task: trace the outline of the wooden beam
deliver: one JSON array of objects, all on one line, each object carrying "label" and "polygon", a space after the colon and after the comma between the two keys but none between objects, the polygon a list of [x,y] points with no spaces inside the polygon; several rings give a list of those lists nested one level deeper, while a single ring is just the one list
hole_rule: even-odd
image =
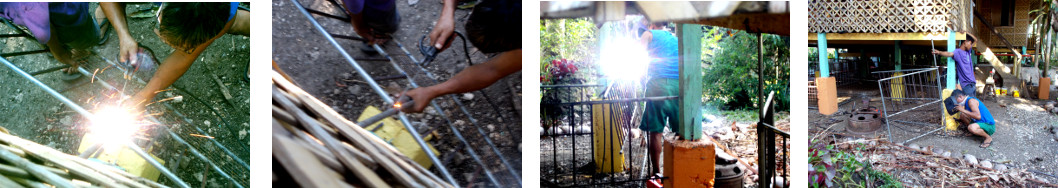
[{"label": "wooden beam", "polygon": [[702,82],[701,61],[701,39],[703,34],[701,26],[696,24],[678,24],[679,36],[678,41],[679,57],[679,95],[678,130],[677,134],[685,140],[699,140],[702,136],[702,129],[700,124],[702,116],[701,114]]},{"label": "wooden beam", "polygon": [[[826,40],[830,41],[843,40],[928,40],[948,40],[948,33],[935,33],[917,32],[915,33],[826,33]],[[965,32],[956,32],[956,40],[966,40]],[[817,33],[807,33],[808,40],[813,41],[817,40]]]},{"label": "wooden beam", "polygon": [[780,14],[753,13],[751,14],[735,14],[730,16],[697,20],[674,21],[674,23],[690,23],[695,24],[715,26],[746,31],[752,33],[766,33],[786,36],[790,36],[790,13]]}]

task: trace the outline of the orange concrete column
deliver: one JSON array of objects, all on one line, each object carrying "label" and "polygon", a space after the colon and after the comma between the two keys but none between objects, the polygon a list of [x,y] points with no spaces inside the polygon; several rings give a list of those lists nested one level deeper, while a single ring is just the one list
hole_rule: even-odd
[{"label": "orange concrete column", "polygon": [[668,178],[663,181],[664,187],[676,187],[680,188],[689,187],[713,187],[714,183],[715,169],[715,146],[709,139],[691,140],[678,140],[673,137],[667,137],[664,145],[663,168],[663,176]]},{"label": "orange concrete column", "polygon": [[1045,99],[1043,100],[1049,99],[1049,95],[1050,89],[1051,79],[1048,77],[1041,77],[1039,83],[1039,89],[1038,87],[1039,93],[1039,99]]},{"label": "orange concrete column", "polygon": [[838,111],[836,88],[836,79],[833,77],[822,77],[816,78],[817,88],[818,107],[820,113],[826,115],[830,115]]}]

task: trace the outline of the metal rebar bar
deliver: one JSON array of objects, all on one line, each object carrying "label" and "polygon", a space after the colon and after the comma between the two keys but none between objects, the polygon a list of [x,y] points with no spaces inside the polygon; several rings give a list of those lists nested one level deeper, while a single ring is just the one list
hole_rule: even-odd
[{"label": "metal rebar bar", "polygon": [[64,65],[56,67],[48,68],[43,70],[31,72],[30,75],[35,76],[42,74],[57,71],[66,68],[70,67],[70,65],[66,64],[64,64]]},{"label": "metal rebar bar", "polygon": [[49,52],[49,50],[47,49],[43,49],[39,50],[27,51],[20,52],[6,53],[0,54],[0,57],[6,58],[8,57],[25,55]]},{"label": "metal rebar bar", "polygon": [[[388,104],[393,104],[393,99],[389,98],[387,93],[368,75],[366,70],[361,67],[342,47],[334,38],[330,36],[326,30],[305,9],[297,0],[290,0],[293,4],[325,39],[330,42],[357,72],[380,97]],[[414,128],[407,119],[406,115],[401,112],[398,116],[401,121],[414,139],[442,174],[453,186],[458,187],[458,184],[452,176],[436,156],[430,148],[426,145],[421,136]]]},{"label": "metal rebar bar", "polygon": [[[158,162],[154,160],[146,160],[149,164],[159,170],[161,173],[175,182],[181,187],[190,188],[190,186],[185,182],[170,171],[165,167]],[[127,147],[136,153],[136,154],[145,159],[150,158],[154,158],[147,153],[141,148],[133,142],[129,141],[126,145]]]},{"label": "metal rebar bar", "polygon": [[318,15],[336,19],[344,21],[347,21],[351,19],[347,17],[343,17],[331,14],[316,10],[312,9],[307,9],[306,7],[306,11],[310,12],[310,13]]}]

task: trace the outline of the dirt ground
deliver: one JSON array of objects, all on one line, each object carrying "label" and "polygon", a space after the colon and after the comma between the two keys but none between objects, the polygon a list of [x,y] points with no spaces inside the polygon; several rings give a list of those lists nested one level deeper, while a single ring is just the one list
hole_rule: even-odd
[{"label": "dirt ground", "polygon": [[[490,171],[501,184],[513,185],[516,177],[509,174],[496,153],[485,144],[484,137],[489,137],[516,172],[521,173],[520,127],[521,117],[521,73],[514,73],[479,92],[451,95],[462,103],[477,121],[479,126],[474,126],[450,97],[441,97],[434,100],[452,120],[452,124],[446,122],[440,113],[428,108],[425,113],[409,115],[409,119],[420,133],[436,133],[437,139],[428,141],[440,151],[440,159],[461,186],[477,186],[488,185],[482,169]],[[311,24],[294,6],[290,1],[273,1],[272,29],[273,41],[273,58],[285,72],[289,74],[299,86],[329,105],[348,119],[356,119],[366,106],[383,106],[383,100],[363,80],[349,63]],[[403,0],[397,2],[398,12],[402,13],[400,30],[393,34],[395,39],[382,45],[385,51],[390,54],[419,86],[429,86],[445,80],[467,66],[464,57],[463,43],[457,39],[449,49],[439,54],[433,62],[424,68],[436,75],[431,78],[413,64],[397,46],[398,42],[417,59],[422,58],[417,44],[420,38],[432,28],[441,8],[440,1],[418,1],[415,5]],[[382,61],[360,60],[359,64],[375,79],[399,74],[383,56],[364,53],[359,48],[360,42],[342,39],[336,39],[351,56],[357,59],[382,59]],[[317,15],[316,20],[331,33],[356,36],[348,22]],[[302,6],[336,15],[344,15],[344,11],[328,2],[321,0],[301,0]],[[413,88],[405,79],[377,81],[388,93],[389,97],[395,97],[401,90]],[[470,12],[470,9],[458,9],[455,14],[456,30],[461,32]],[[470,55],[474,64],[482,63],[489,57],[470,46]],[[485,164],[484,168],[473,160],[467,149],[475,151]],[[455,127],[471,146],[467,148],[450,129]]]},{"label": "dirt ground", "polygon": [[[160,93],[155,101],[178,96],[184,99],[156,103],[148,108],[154,113],[160,113],[159,118],[164,125],[155,125],[145,137],[150,139],[147,149],[162,160],[172,171],[189,184],[197,187],[207,182],[208,187],[231,187],[231,183],[193,156],[186,146],[176,142],[159,129],[167,127],[188,142],[242,185],[247,187],[249,180],[248,170],[242,167],[204,137],[197,137],[190,134],[210,135],[244,161],[249,164],[249,85],[246,76],[249,60],[249,37],[226,35],[215,41],[173,86],[186,91],[171,90]],[[8,114],[0,117],[0,124],[15,135],[76,155],[76,150],[85,128],[90,122],[29,81],[5,66],[0,72],[0,110]],[[107,97],[115,92],[91,82],[88,76],[72,82],[66,82],[60,79],[61,74],[56,71],[35,76],[42,82],[89,111],[95,110],[97,106],[108,101]],[[153,31],[156,18],[129,18],[128,19],[131,34],[142,44],[152,49],[161,61],[174,50],[162,42]],[[102,44],[89,49],[97,55],[88,56],[85,68],[90,71],[106,68],[109,64],[101,56],[116,62],[118,47],[117,33],[108,32],[109,38]],[[50,53],[41,53],[6,58],[27,73],[64,65],[52,57]],[[0,53],[16,52],[43,49],[43,45],[30,38],[1,38]],[[140,83],[123,80],[120,71],[112,68],[99,72],[96,76],[119,88],[124,87],[127,95],[143,87]],[[233,97],[226,101],[213,77],[220,79]],[[148,7],[146,4],[128,5],[128,14]],[[0,25],[0,33],[8,34],[18,32],[5,25]],[[163,107],[162,103],[175,107],[175,112]],[[160,178],[163,184],[173,184],[166,178]],[[181,114],[191,121],[187,122],[176,114]]]},{"label": "dirt ground", "polygon": [[[965,154],[972,155],[981,160],[986,160],[1007,165],[1011,167],[1037,171],[1049,174],[1058,174],[1058,158],[1054,155],[1058,148],[1058,137],[1049,132],[1048,126],[1058,121],[1058,116],[1046,113],[1042,107],[1043,100],[1016,98],[1009,96],[999,96],[996,101],[985,97],[984,102],[997,122],[996,132],[992,135],[994,140],[989,148],[979,147],[984,138],[972,135],[962,127],[956,131],[941,131],[927,135],[907,143],[947,151],[960,158]],[[940,127],[940,106],[915,111],[909,116],[899,115],[891,118],[889,123],[892,128],[893,141],[899,143]],[[844,130],[854,102],[850,102],[839,106],[839,112],[829,116],[821,115],[818,110],[812,109],[809,113],[810,135],[814,136],[829,127],[838,133],[838,138],[845,137],[873,139],[887,139],[887,131],[884,124],[876,131],[863,135],[852,134]],[[858,100],[859,94],[866,94],[876,101],[879,95],[877,89],[872,90],[851,86],[839,89],[839,100]],[[895,120],[927,122],[937,124],[932,126],[902,123]],[[976,76],[980,81],[988,76],[981,71]],[[1052,182],[1058,182],[1058,178],[1042,175]],[[1006,86],[1014,85],[1014,79],[1006,79]],[[872,102],[872,106],[881,106],[881,102]],[[901,176],[901,178],[918,178],[913,176]],[[1003,78],[1014,78],[1008,75]],[[981,98],[984,93],[978,93]]]}]

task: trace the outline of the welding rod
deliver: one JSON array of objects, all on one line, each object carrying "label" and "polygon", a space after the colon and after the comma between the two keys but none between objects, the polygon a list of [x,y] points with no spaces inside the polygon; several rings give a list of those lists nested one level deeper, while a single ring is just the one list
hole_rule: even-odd
[{"label": "welding rod", "polygon": [[[362,127],[366,127],[370,125],[374,124],[386,118],[390,117],[399,113],[400,112],[400,108],[391,108],[378,114],[370,117],[362,121],[355,123]],[[414,101],[410,101],[401,105],[406,105],[410,106],[414,105]]]}]

